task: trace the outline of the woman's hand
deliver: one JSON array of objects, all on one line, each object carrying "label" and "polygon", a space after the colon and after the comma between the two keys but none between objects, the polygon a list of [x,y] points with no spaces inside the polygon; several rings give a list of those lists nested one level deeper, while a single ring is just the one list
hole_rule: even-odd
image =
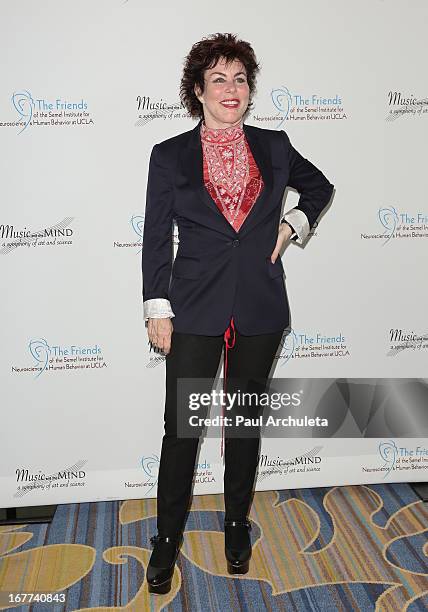
[{"label": "woman's hand", "polygon": [[274,264],[278,256],[282,247],[287,241],[290,237],[292,235],[293,231],[290,226],[286,223],[281,223],[278,232],[278,236],[277,240],[276,245],[271,255],[271,262]]},{"label": "woman's hand", "polygon": [[170,353],[171,342],[171,337],[173,329],[171,318],[167,317],[168,318],[148,318],[148,333],[149,339],[153,346],[154,347],[159,349],[166,354]]}]

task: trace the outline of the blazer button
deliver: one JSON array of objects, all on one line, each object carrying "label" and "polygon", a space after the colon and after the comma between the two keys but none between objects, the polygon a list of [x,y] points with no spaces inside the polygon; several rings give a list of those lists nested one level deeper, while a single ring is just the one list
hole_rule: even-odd
[{"label": "blazer button", "polygon": [[232,246],[235,247],[239,246],[240,242],[239,239],[235,239],[232,243]]}]

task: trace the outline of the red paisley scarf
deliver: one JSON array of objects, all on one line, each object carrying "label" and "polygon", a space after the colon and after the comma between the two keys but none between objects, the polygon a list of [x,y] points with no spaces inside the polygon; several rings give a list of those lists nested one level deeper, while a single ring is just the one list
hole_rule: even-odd
[{"label": "red paisley scarf", "polygon": [[203,121],[201,127],[201,139],[203,152],[204,172],[204,182],[208,191],[222,213],[235,230],[238,231],[254,204],[263,186],[263,180],[245,137],[244,129],[240,126],[220,129],[208,128]]}]

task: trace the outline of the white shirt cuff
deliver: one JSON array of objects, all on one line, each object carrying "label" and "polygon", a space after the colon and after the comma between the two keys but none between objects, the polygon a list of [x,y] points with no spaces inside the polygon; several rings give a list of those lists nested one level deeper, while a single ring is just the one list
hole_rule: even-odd
[{"label": "white shirt cuff", "polygon": [[171,305],[168,299],[162,298],[153,298],[143,302],[144,314],[144,319],[146,320],[149,318],[170,318],[175,316],[171,308]]},{"label": "white shirt cuff", "polygon": [[[298,237],[297,242],[302,243],[307,237],[309,233],[310,229],[308,219],[306,215],[302,210],[292,209],[283,215],[282,220],[288,221],[294,229]],[[295,234],[290,237],[292,238]]]}]

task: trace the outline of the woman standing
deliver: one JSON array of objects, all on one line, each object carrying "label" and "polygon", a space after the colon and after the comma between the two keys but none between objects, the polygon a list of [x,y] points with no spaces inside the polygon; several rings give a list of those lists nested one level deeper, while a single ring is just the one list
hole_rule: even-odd
[{"label": "woman standing", "polygon": [[[284,331],[290,323],[280,250],[289,239],[303,241],[332,196],[333,186],[320,170],[296,151],[285,132],[247,126],[243,121],[251,106],[259,67],[251,45],[231,34],[217,34],[194,43],[185,61],[180,92],[182,100],[192,117],[200,119],[196,127],[153,146],[150,160],[143,240],[143,298],[149,338],[152,346],[166,353],[166,395],[164,421],[165,433],[162,443],[157,494],[157,534],[151,540],[154,547],[147,570],[149,592],[164,593],[169,591],[190,500],[199,436],[185,437],[179,435],[177,424],[185,411],[177,391],[178,380],[185,378],[214,380],[224,344],[228,376],[246,380],[257,378],[267,379]],[[251,556],[250,523],[247,519],[257,466],[259,439],[226,436],[224,460],[225,552],[229,573],[247,573]],[[288,184],[301,194],[297,206],[280,219],[283,193]],[[173,218],[178,225],[179,246],[173,263],[172,235]]]}]

